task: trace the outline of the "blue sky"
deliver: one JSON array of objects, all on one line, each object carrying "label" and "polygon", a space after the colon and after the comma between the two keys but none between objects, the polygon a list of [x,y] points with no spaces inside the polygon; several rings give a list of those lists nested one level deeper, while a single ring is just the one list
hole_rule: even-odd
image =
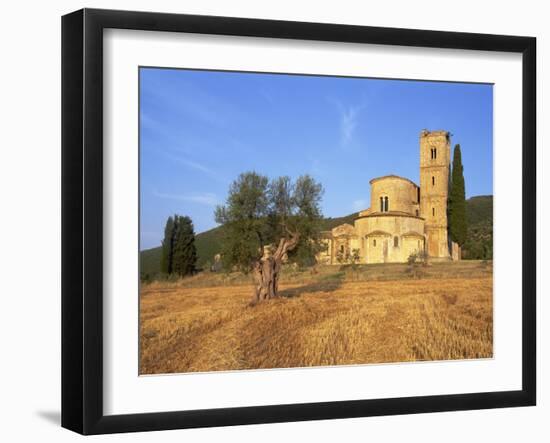
[{"label": "blue sky", "polygon": [[431,130],[445,129],[452,133],[452,144],[461,144],[467,197],[492,194],[493,90],[491,85],[395,80],[200,71],[190,70],[140,68],[140,249],[146,249],[160,245],[166,217],[174,213],[191,216],[197,233],[215,227],[214,207],[225,202],[229,185],[243,171],[254,170],[270,177],[285,175],[295,178],[307,172],[323,184],[325,190],[322,207],[325,216],[342,216],[369,207],[370,192],[369,179],[393,173],[419,182],[419,133],[424,128]]}]

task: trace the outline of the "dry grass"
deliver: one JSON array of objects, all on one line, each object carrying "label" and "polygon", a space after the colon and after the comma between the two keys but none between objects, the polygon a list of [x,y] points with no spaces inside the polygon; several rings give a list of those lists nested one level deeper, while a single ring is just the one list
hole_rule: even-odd
[{"label": "dry grass", "polygon": [[[349,275],[334,268],[321,269],[320,274],[286,275],[279,299],[250,308],[251,287],[238,278],[224,284],[218,284],[222,276],[198,276],[175,283],[153,283],[142,288],[141,301],[140,373],[145,374],[268,368],[276,368],[434,360],[485,358],[492,357],[492,266],[482,263],[443,264],[426,268],[420,278],[411,278],[404,268],[378,267],[374,275],[369,268]],[[375,277],[376,273],[394,273],[399,269],[393,280]]]}]

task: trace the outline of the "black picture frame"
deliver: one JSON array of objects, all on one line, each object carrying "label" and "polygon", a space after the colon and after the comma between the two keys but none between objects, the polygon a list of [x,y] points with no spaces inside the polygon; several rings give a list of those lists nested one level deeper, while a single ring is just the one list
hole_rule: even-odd
[{"label": "black picture frame", "polygon": [[[526,406],[536,405],[536,38],[526,37],[431,31],[192,15],[83,9],[64,16],[62,20],[62,426],[82,434],[95,434],[326,419]],[[103,415],[103,305],[102,294],[103,238],[103,144],[103,30],[109,28],[324,41],[507,52],[522,54],[523,77],[522,118],[522,223],[522,389],[515,391],[467,393],[462,394],[297,404],[289,404],[122,415]]]}]

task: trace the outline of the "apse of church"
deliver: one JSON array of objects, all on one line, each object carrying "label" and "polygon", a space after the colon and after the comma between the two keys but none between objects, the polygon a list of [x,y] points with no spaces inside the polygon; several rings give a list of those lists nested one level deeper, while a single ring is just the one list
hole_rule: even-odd
[{"label": "apse of church", "polygon": [[332,264],[340,264],[355,260],[359,263],[405,263],[412,254],[421,255],[426,254],[430,259],[441,260],[449,260],[457,255],[450,253],[458,248],[449,241],[447,210],[450,174],[450,134],[446,131],[431,131],[423,130],[420,134],[420,186],[407,178],[391,175],[375,178],[370,181],[371,191],[370,208],[364,210],[359,213],[353,224],[344,224],[322,233],[326,249],[317,256],[319,263]]}]

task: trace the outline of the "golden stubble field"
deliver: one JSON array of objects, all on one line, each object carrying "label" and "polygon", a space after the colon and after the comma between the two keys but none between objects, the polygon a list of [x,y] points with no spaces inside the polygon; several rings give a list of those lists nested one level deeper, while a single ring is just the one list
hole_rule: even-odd
[{"label": "golden stubble field", "polygon": [[316,275],[294,273],[283,279],[280,298],[250,307],[251,287],[243,276],[232,280],[220,275],[200,275],[175,282],[156,282],[142,286],[140,306],[140,374],[152,374],[268,368],[277,368],[458,359],[492,358],[493,339],[492,264],[463,262],[434,265],[411,276],[407,266],[387,266],[351,273],[326,268]]}]

